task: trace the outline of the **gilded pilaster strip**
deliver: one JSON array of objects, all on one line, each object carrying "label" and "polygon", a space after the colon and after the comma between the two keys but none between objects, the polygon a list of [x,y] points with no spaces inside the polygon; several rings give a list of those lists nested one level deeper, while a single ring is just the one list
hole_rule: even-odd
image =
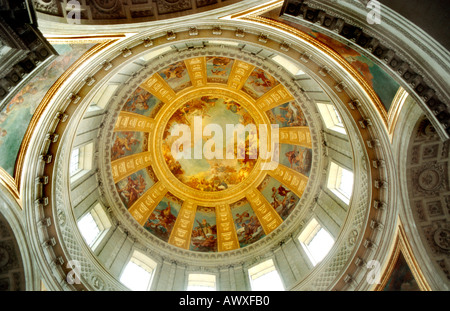
[{"label": "gilded pilaster strip", "polygon": [[294,100],[294,98],[282,84],[279,84],[276,86],[256,101],[256,106],[264,111],[267,111],[278,106],[283,104]]},{"label": "gilded pilaster strip", "polygon": [[173,90],[160,75],[156,73],[146,81],[145,82],[141,84],[141,87],[149,92],[165,103],[170,103],[175,97],[176,96],[174,91]]},{"label": "gilded pilaster strip", "polygon": [[144,152],[116,160],[111,163],[111,168],[113,176],[114,182],[116,183],[128,176],[138,171],[151,165],[151,156],[150,152]]},{"label": "gilded pilaster strip", "polygon": [[227,203],[216,207],[216,224],[217,230],[218,252],[227,251],[239,248],[239,244],[230,207]]},{"label": "gilded pilaster strip", "polygon": [[116,132],[124,131],[145,132],[149,132],[153,129],[154,125],[154,120],[142,115],[129,112],[122,111],[119,115],[114,130]]},{"label": "gilded pilaster strip", "polygon": [[205,86],[207,82],[206,67],[206,61],[204,57],[198,57],[200,58],[195,58],[184,61],[187,67],[189,75],[191,78],[192,83],[194,87],[200,87]]},{"label": "gilded pilaster strip", "polygon": [[308,127],[285,127],[279,129],[279,141],[280,143],[297,145],[301,146],[312,149],[311,133]]},{"label": "gilded pilaster strip", "polygon": [[228,86],[233,89],[238,90],[242,88],[255,67],[247,63],[237,60],[236,60],[231,71],[228,81]]},{"label": "gilded pilaster strip", "polygon": [[283,221],[282,219],[272,206],[262,194],[257,189],[252,189],[245,195],[248,201],[252,207],[258,219],[261,224],[266,235],[270,233],[278,227]]},{"label": "gilded pilaster strip", "polygon": [[161,200],[163,199],[167,192],[167,190],[165,186],[162,182],[158,182],[153,186],[130,207],[129,211],[132,216],[139,222],[139,224],[143,226]]},{"label": "gilded pilaster strip", "polygon": [[194,225],[195,218],[197,207],[197,205],[191,202],[185,201],[181,208],[176,220],[175,224],[168,242],[169,244],[185,249],[189,249],[191,236],[192,234],[192,229]]},{"label": "gilded pilaster strip", "polygon": [[280,182],[286,186],[292,191],[300,198],[303,194],[308,182],[308,177],[296,171],[285,166],[280,164],[275,170],[271,170],[267,171],[270,176],[276,179]]}]

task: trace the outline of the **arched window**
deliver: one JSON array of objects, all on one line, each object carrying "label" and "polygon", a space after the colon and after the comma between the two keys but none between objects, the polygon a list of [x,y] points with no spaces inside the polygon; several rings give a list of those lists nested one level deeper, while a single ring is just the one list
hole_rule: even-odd
[{"label": "arched window", "polygon": [[300,67],[283,56],[277,55],[273,57],[272,58],[272,59],[287,70],[294,76],[299,76],[304,74]]},{"label": "arched window", "polygon": [[91,107],[94,107],[98,109],[104,109],[106,105],[114,94],[117,89],[119,86],[119,84],[104,84],[97,92],[93,98],[91,102]]}]

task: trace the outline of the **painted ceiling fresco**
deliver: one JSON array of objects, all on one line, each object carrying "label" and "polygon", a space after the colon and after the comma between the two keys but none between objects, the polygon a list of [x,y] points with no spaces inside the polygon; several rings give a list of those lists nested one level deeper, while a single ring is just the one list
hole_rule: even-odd
[{"label": "painted ceiling fresco", "polygon": [[349,62],[349,64],[355,68],[362,76],[365,80],[375,91],[386,110],[389,111],[393,99],[400,86],[392,77],[376,64],[366,57],[353,49],[346,44],[340,42],[322,33],[312,30],[311,28],[293,23],[288,23],[293,27],[298,29],[306,33],[334,50]]},{"label": "painted ceiling fresco", "polygon": [[[204,191],[220,191],[236,185],[248,176],[256,163],[256,159],[251,159],[250,156],[249,146],[256,145],[248,141],[256,138],[256,133],[247,133],[245,139],[247,143],[243,146],[238,146],[237,141],[232,140],[229,133],[219,139],[224,143],[220,146],[223,152],[221,157],[214,158],[210,160],[205,157],[195,160],[193,148],[199,143],[203,151],[204,146],[207,141],[204,137],[194,137],[188,144],[184,144],[184,151],[190,155],[189,159],[184,158],[177,161],[172,157],[171,146],[176,143],[177,137],[170,135],[172,129],[181,124],[189,126],[193,134],[195,125],[194,118],[200,116],[202,119],[202,130],[211,123],[218,124],[221,128],[225,129],[227,124],[240,124],[245,125],[255,123],[249,113],[240,105],[231,99],[217,98],[210,96],[205,96],[191,100],[176,111],[168,122],[164,135],[163,150],[165,159],[172,173],[184,183],[193,188]],[[227,159],[227,155],[223,153],[230,149],[233,152],[232,159]],[[244,155],[243,159],[239,159],[237,155],[240,151]],[[244,147],[244,150],[238,150],[240,147]],[[226,143],[230,142],[231,146]]]},{"label": "painted ceiling fresco", "polygon": [[[111,166],[126,171],[120,177],[113,172],[116,187],[123,204],[143,228],[161,240],[189,251],[206,252],[219,252],[246,247],[255,243],[267,236],[287,218],[297,206],[306,183],[301,190],[278,180],[276,172],[266,172],[259,169],[261,139],[259,127],[249,127],[239,144],[234,132],[204,132],[212,125],[226,130],[227,125],[243,127],[260,123],[274,124],[287,133],[306,130],[309,135],[309,143],[302,141],[277,143],[272,150],[279,150],[279,159],[276,170],[281,170],[307,182],[312,168],[312,152],[308,124],[300,106],[292,97],[284,98],[278,95],[280,84],[273,76],[261,69],[239,60],[218,56],[207,56],[177,62],[155,73],[139,86],[124,103],[122,111],[129,118],[148,118],[154,126],[147,131],[140,129],[120,130],[117,125],[111,141]],[[195,157],[195,149],[204,150],[211,137],[215,137],[213,147],[209,146],[215,157]],[[143,158],[148,159],[148,166],[140,169],[131,164],[129,169],[124,163],[129,160],[137,163]],[[263,108],[257,105],[275,94],[278,100]],[[179,132],[180,127],[189,131],[185,137]],[[214,196],[209,203],[207,199],[210,194]],[[262,201],[264,208],[258,206]]]},{"label": "painted ceiling fresco", "polygon": [[400,252],[391,275],[388,280],[382,291],[421,291],[416,280],[402,253]]},{"label": "painted ceiling fresco", "polygon": [[122,110],[143,115],[149,117],[153,117],[156,113],[163,103],[157,98],[144,89],[138,87],[133,93],[131,97],[127,101],[124,106]]},{"label": "painted ceiling fresco", "polygon": [[61,75],[78,59],[94,45],[92,44],[57,44],[53,45],[59,56],[25,85],[22,89],[0,112],[0,166],[13,177],[16,160],[20,149],[20,147],[30,122],[36,109],[48,91]]}]

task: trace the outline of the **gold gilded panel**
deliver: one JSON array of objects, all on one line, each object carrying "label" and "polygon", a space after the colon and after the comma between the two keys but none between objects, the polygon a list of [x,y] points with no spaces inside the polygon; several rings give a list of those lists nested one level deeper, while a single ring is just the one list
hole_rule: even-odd
[{"label": "gold gilded panel", "polygon": [[279,165],[275,170],[267,171],[269,175],[276,179],[280,182],[286,186],[291,190],[300,198],[303,194],[308,182],[308,177],[302,174],[283,165]]},{"label": "gold gilded panel", "polygon": [[244,85],[251,73],[254,69],[255,68],[254,66],[244,62],[237,60],[236,60],[231,71],[230,75],[228,79],[228,86],[233,89],[238,90],[240,90]]},{"label": "gold gilded panel", "polygon": [[217,238],[218,252],[227,251],[239,248],[239,243],[236,232],[233,219],[230,208],[229,204],[224,204],[216,207],[216,218]]},{"label": "gold gilded panel", "polygon": [[168,242],[169,244],[185,249],[189,249],[190,242],[192,231],[194,224],[197,206],[191,202],[186,201],[181,208],[177,218],[175,224]]},{"label": "gold gilded panel", "polygon": [[119,115],[114,130],[115,132],[124,131],[145,132],[149,132],[153,129],[154,125],[154,120],[145,116],[138,114],[122,111]]},{"label": "gold gilded panel", "polygon": [[269,234],[279,226],[283,221],[282,219],[272,206],[262,194],[258,190],[252,189],[245,195],[248,201],[252,207],[256,215],[264,230],[265,234]]},{"label": "gold gilded panel", "polygon": [[310,131],[308,127],[285,127],[279,129],[279,141],[280,143],[297,145],[302,146],[308,148],[312,148],[311,135]]},{"label": "gold gilded panel", "polygon": [[150,152],[144,152],[116,160],[111,163],[111,167],[114,181],[116,183],[128,176],[138,171],[151,165],[151,156]]},{"label": "gold gilded panel", "polygon": [[167,192],[167,190],[163,183],[159,182],[152,187],[143,195],[130,207],[129,211],[132,216],[139,222],[139,224],[143,226],[161,200],[163,199]]},{"label": "gold gilded panel", "polygon": [[190,59],[185,61],[190,78],[191,76],[191,81],[194,87],[201,87],[205,86],[207,82],[206,65],[206,61],[204,57],[199,57],[201,58],[196,58]]},{"label": "gold gilded panel", "polygon": [[279,84],[271,90],[263,95],[263,96],[256,101],[256,106],[264,111],[266,111],[288,102],[294,100],[294,98],[282,84]]},{"label": "gold gilded panel", "polygon": [[173,90],[160,75],[156,73],[141,85],[141,87],[149,92],[165,103],[170,103],[175,97],[176,96],[174,91]]}]

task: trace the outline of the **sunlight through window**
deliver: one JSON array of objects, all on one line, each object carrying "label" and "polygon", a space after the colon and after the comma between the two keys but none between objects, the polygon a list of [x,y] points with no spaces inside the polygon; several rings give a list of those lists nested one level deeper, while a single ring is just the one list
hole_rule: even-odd
[{"label": "sunlight through window", "polygon": [[72,150],[70,159],[69,174],[70,172],[71,182],[72,182],[80,178],[81,176],[92,168],[93,152],[93,143],[89,143],[82,146]]},{"label": "sunlight through window", "polygon": [[321,262],[329,252],[334,244],[334,240],[332,236],[328,232],[328,231],[321,227],[317,220],[313,218],[308,224],[302,232],[298,238],[300,242],[311,261],[314,266]]},{"label": "sunlight through window", "polygon": [[112,225],[110,221],[101,204],[97,203],[93,208],[78,221],[78,225],[80,232],[85,240],[89,247],[94,248],[94,247],[100,239]]},{"label": "sunlight through window", "polygon": [[91,247],[95,242],[99,236],[101,232],[99,227],[95,220],[94,219],[92,213],[88,213],[80,219],[78,223],[78,226],[81,233],[87,244]]},{"label": "sunlight through window", "polygon": [[315,262],[318,263],[326,256],[332,247],[334,243],[334,241],[330,234],[325,230],[326,229],[321,228],[314,237],[308,245],[307,245],[311,254],[314,259]]},{"label": "sunlight through window", "polygon": [[253,291],[284,291],[284,287],[281,279],[275,267],[272,259],[270,259],[249,269],[248,271],[251,283],[251,287]]},{"label": "sunlight through window", "polygon": [[137,264],[133,262],[129,262],[126,267],[120,281],[126,286],[130,289],[134,291],[143,291],[148,290],[149,285],[151,278],[151,274],[145,269]]},{"label": "sunlight through window", "polygon": [[317,106],[321,116],[327,128],[337,132],[339,132],[343,134],[346,134],[342,118],[334,105],[331,104],[317,103]]},{"label": "sunlight through window", "polygon": [[354,180],[353,176],[353,172],[343,168],[335,163],[331,161],[328,180],[328,188],[345,203],[349,204],[353,189]]},{"label": "sunlight through window", "polygon": [[187,291],[215,291],[216,289],[216,277],[215,275],[205,274],[190,274],[188,280],[188,281]]},{"label": "sunlight through window", "polygon": [[72,151],[70,163],[70,175],[72,176],[78,172],[80,171],[80,149],[78,148]]},{"label": "sunlight through window", "polygon": [[341,176],[338,188],[347,198],[350,198],[352,193],[353,183],[353,173],[350,171],[342,168]]},{"label": "sunlight through window", "polygon": [[130,290],[137,291],[146,291],[150,289],[151,283],[153,276],[154,271],[156,267],[156,263],[152,260],[146,256],[136,251],[135,251],[132,257],[124,269],[120,278],[121,283],[128,287]]}]

